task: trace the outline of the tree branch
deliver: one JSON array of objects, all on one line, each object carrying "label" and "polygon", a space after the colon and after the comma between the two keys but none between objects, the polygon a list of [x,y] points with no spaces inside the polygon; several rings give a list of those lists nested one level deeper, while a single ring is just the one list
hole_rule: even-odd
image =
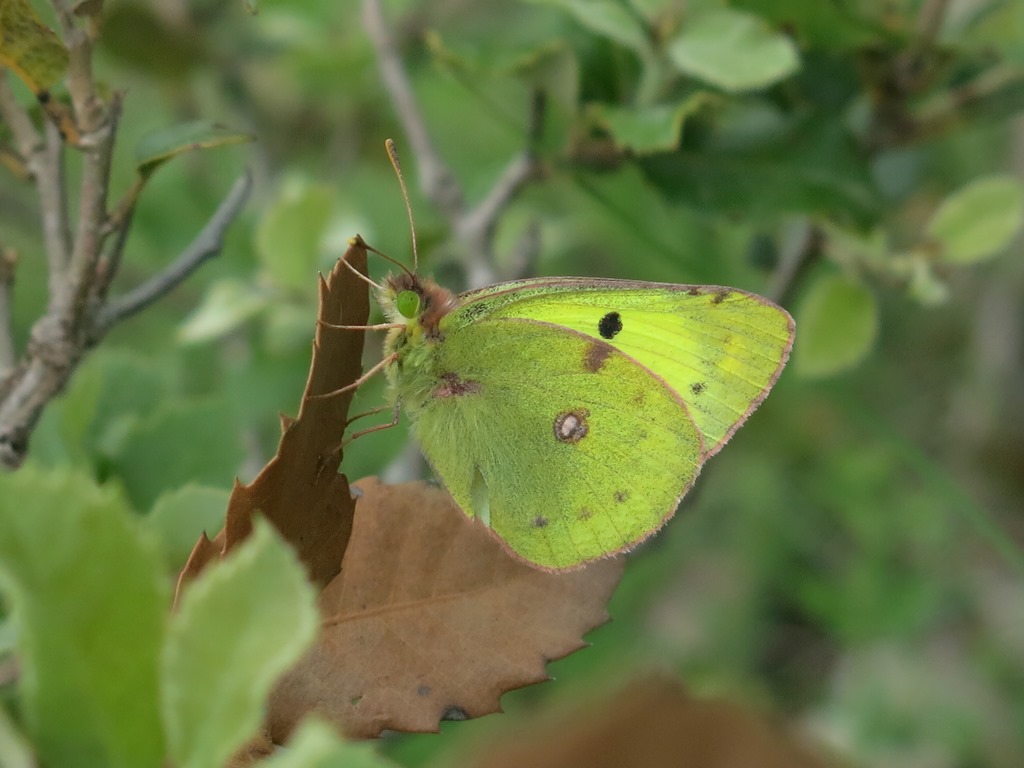
[{"label": "tree branch", "polygon": [[147,307],[179,285],[201,265],[221,251],[226,230],[242,208],[251,190],[252,180],[250,172],[246,171],[235,183],[206,225],[189,246],[165,269],[126,294],[110,300],[97,316],[91,335],[91,340],[94,344],[114,325]]},{"label": "tree branch", "polygon": [[84,316],[85,304],[92,286],[105,235],[104,228],[107,216],[107,196],[111,163],[121,105],[121,94],[114,94],[108,109],[103,110],[105,119],[101,126],[82,135],[83,161],[77,229],[66,276],[57,308],[63,320],[70,326],[86,330],[80,321]]},{"label": "tree branch", "polygon": [[11,291],[14,281],[16,262],[16,252],[11,248],[0,246],[0,382],[4,381],[13,372],[16,362],[16,354],[13,337]]},{"label": "tree branch", "polygon": [[949,4],[949,0],[924,0],[920,8],[916,22],[916,29],[919,43],[928,46],[932,45],[941,30]]},{"label": "tree branch", "polygon": [[61,290],[62,278],[70,248],[70,238],[63,170],[63,141],[56,127],[47,121],[44,127],[44,137],[37,132],[28,114],[18,102],[3,70],[0,80],[0,116],[10,127],[19,151],[32,178],[36,183],[40,206],[44,244],[47,257],[50,301],[51,310]]},{"label": "tree branch", "polygon": [[418,168],[421,188],[430,201],[454,224],[455,219],[465,213],[465,203],[461,185],[440,156],[430,137],[424,118],[394,43],[391,33],[384,20],[380,0],[363,0],[364,26],[374,48],[383,82],[411,145]]},{"label": "tree branch", "polygon": [[[522,153],[511,161],[483,199],[471,209],[465,203],[461,185],[437,152],[403,66],[392,36],[384,20],[379,0],[363,0],[364,25],[374,47],[385,88],[389,94],[399,119],[410,141],[419,170],[421,187],[428,198],[446,217],[464,252],[470,256],[465,265],[469,282],[475,286],[497,281],[493,248],[496,224],[504,210],[524,186],[539,175],[539,165],[535,150],[541,134],[546,112],[543,93],[533,92],[528,117],[526,147]],[[529,254],[521,254],[518,261],[525,263],[532,260]],[[527,245],[535,242],[533,237],[523,240]]]},{"label": "tree branch", "polygon": [[16,368],[15,375],[7,380],[0,405],[0,465],[15,469],[21,464],[27,451],[29,437],[43,410],[50,400],[62,391],[88,348],[97,342],[114,324],[147,306],[179,284],[201,264],[219,251],[225,230],[246,199],[252,183],[247,172],[235,185],[205,228],[169,268],[133,291],[99,309],[94,319],[86,318],[80,322],[88,324],[85,329],[67,326],[58,314],[49,313],[40,318],[33,327],[26,360]]},{"label": "tree branch", "polygon": [[41,138],[33,125],[28,113],[17,100],[7,76],[7,69],[0,66],[0,116],[10,128],[19,152],[26,163],[41,142]]},{"label": "tree branch", "polygon": [[[533,94],[529,114],[525,149],[517,156],[511,160],[484,198],[472,209],[464,213],[456,223],[458,236],[469,245],[470,252],[480,254],[487,265],[490,275],[479,275],[477,280],[471,273],[469,282],[472,286],[496,281],[492,270],[495,262],[493,250],[494,231],[501,214],[525,186],[540,175],[540,168],[535,149],[540,137],[546,112],[546,101],[541,91]],[[532,260],[530,254],[517,255],[523,262]],[[534,241],[526,239],[524,245]],[[475,264],[470,266],[471,272]]]},{"label": "tree branch", "polygon": [[766,295],[776,302],[784,306],[791,303],[792,292],[810,268],[821,258],[825,237],[820,227],[804,216],[792,222],[782,246],[779,261],[773,272]]},{"label": "tree branch", "polygon": [[54,308],[62,290],[64,273],[72,248],[66,184],[64,142],[56,125],[48,121],[44,125],[45,142],[36,177],[43,223],[44,239],[46,245],[50,307]]},{"label": "tree branch", "polygon": [[[0,250],[0,467],[18,468],[27,453],[29,438],[46,405],[63,390],[86,353],[113,325],[141,310],[179,284],[198,267],[221,250],[225,230],[245,202],[252,184],[248,172],[239,179],[200,235],[167,269],[118,299],[107,301],[107,289],[117,270],[131,222],[135,198],[112,219],[107,212],[110,172],[123,95],[116,93],[106,103],[98,93],[92,76],[91,55],[97,26],[94,18],[88,18],[83,29],[66,0],[53,0],[70,56],[65,81],[74,108],[71,114],[61,102],[38,95],[48,117],[41,136],[15,97],[4,70],[0,67],[0,117],[9,125],[29,176],[37,185],[49,274],[49,308],[33,325],[25,354],[19,359],[11,332],[10,289],[13,278],[13,254]],[[65,146],[70,144],[83,153],[77,216],[73,237],[69,220],[64,167]],[[112,233],[117,235],[110,247],[104,245]]]},{"label": "tree branch", "polygon": [[69,58],[66,78],[67,88],[72,101],[76,128],[81,135],[84,142],[91,142],[90,134],[102,130],[106,121],[105,109],[102,99],[97,95],[92,74],[92,39],[90,34],[78,24],[74,13],[64,0],[54,0],[53,4],[62,29],[63,38],[68,51]]}]

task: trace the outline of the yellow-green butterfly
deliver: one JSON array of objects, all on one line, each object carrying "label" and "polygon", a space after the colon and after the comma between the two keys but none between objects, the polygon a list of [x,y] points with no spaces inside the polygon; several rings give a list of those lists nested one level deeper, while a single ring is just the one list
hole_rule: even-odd
[{"label": "yellow-green butterfly", "polygon": [[457,295],[410,272],[389,277],[377,297],[393,327],[385,340],[386,372],[393,396],[399,400],[425,456],[460,507],[492,529],[514,555],[544,569],[564,570],[629,549],[659,529],[673,514],[682,496],[693,484],[704,461],[716,453],[766,396],[789,356],[795,327],[789,313],[760,296],[736,289],[586,278],[541,278],[499,284]]},{"label": "yellow-green butterfly", "polygon": [[489,527],[515,556],[546,570],[565,570],[630,549],[660,528],[669,519],[706,460],[717,452],[767,395],[787,360],[794,338],[794,322],[787,312],[761,296],[735,289],[588,278],[542,278],[503,283],[457,295],[411,271],[388,277],[376,294],[389,322],[383,360],[392,398],[400,404],[426,457],[460,508]]}]

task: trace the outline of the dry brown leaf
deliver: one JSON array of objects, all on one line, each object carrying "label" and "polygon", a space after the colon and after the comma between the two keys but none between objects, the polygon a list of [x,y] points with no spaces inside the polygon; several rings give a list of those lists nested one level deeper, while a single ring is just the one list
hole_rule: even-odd
[{"label": "dry brown leaf", "polygon": [[177,605],[184,588],[187,584],[197,577],[210,561],[218,559],[222,556],[223,548],[223,531],[212,540],[208,538],[205,531],[202,531],[178,577],[175,590],[174,604]]},{"label": "dry brown leaf", "polygon": [[245,768],[259,763],[275,753],[275,747],[266,734],[261,732],[235,752],[225,764],[223,768]]},{"label": "dry brown leaf", "polygon": [[464,516],[445,491],[421,483],[387,486],[370,477],[357,483],[360,492],[353,532],[340,575],[321,593],[320,604],[325,623],[316,649],[295,669],[288,673],[271,697],[267,727],[274,741],[280,744],[303,715],[314,710],[354,737],[375,737],[383,730],[436,731],[441,719],[463,719],[499,711],[502,693],[548,679],[545,665],[584,646],[583,634],[608,620],[605,606],[622,573],[624,559],[603,560],[578,571],[559,574],[539,571],[512,559],[482,525]]},{"label": "dry brown leaf", "polygon": [[[355,382],[360,375],[365,332],[333,329],[317,325],[311,366],[298,418],[281,417],[283,434],[276,454],[250,485],[235,484],[227,509],[225,528],[213,542],[221,544],[219,555],[223,557],[250,534],[254,512],[264,515],[296,550],[315,584],[326,585],[338,573],[351,531],[354,504],[346,478],[336,472],[341,459],[341,442],[354,392],[318,399],[309,396],[333,392]],[[327,278],[320,280],[319,320],[330,324],[365,325],[369,316],[368,286],[341,262],[346,261],[365,275],[367,265],[366,244],[357,236]],[[200,541],[182,572],[178,588],[197,575],[210,557],[210,547]]]},{"label": "dry brown leaf", "polygon": [[724,700],[705,700],[689,697],[678,680],[647,677],[561,718],[546,717],[543,724],[527,723],[497,743],[490,742],[476,757],[458,763],[473,768],[563,768],[567,766],[587,766],[591,768],[620,768],[625,765],[640,768],[677,768],[684,765],[705,768],[824,768],[831,764],[816,756],[782,725]]}]

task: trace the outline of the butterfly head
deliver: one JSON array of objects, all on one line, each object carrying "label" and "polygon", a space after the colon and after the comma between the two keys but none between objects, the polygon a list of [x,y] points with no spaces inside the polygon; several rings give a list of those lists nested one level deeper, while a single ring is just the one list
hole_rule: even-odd
[{"label": "butterfly head", "polygon": [[422,278],[410,272],[387,276],[378,298],[380,304],[389,321],[395,323],[403,323],[408,327],[418,326],[429,336],[437,335],[440,321],[459,305],[458,298],[446,289],[438,285],[431,278]]}]

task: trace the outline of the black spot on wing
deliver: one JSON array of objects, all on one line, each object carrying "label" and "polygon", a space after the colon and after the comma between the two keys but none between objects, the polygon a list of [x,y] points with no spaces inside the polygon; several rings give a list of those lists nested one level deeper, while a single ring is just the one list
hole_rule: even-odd
[{"label": "black spot on wing", "polygon": [[547,518],[539,515],[532,521],[533,526],[537,528],[542,528],[547,526],[549,522]]},{"label": "black spot on wing", "polygon": [[600,336],[605,339],[612,339],[622,330],[623,326],[621,315],[617,312],[609,312],[601,318],[598,324],[598,328]]},{"label": "black spot on wing", "polygon": [[690,389],[691,393],[696,396],[701,394],[705,391],[707,386],[705,382],[698,381],[691,384]]},{"label": "black spot on wing", "polygon": [[722,289],[715,292],[712,296],[712,304],[716,305],[721,303],[730,296],[730,290]]}]

